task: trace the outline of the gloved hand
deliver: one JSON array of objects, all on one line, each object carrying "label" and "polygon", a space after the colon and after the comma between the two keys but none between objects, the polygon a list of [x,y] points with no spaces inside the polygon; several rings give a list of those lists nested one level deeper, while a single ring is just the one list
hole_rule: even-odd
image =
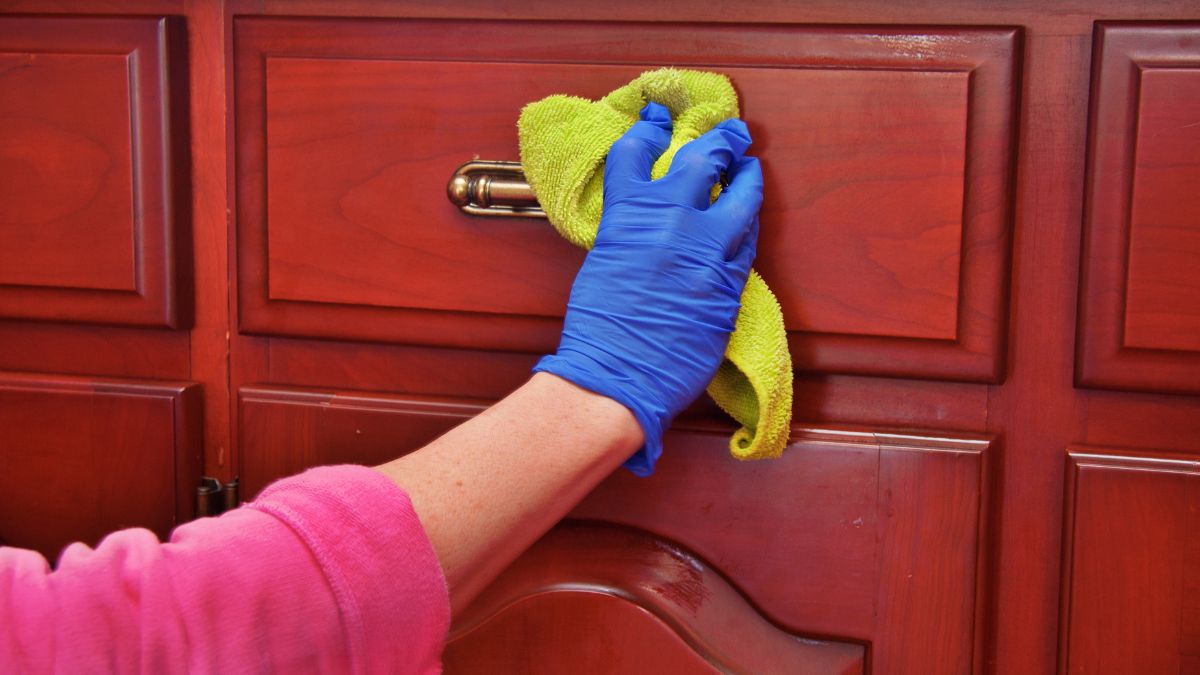
[{"label": "gloved hand", "polygon": [[[740,305],[740,297],[755,255],[763,178],[757,158],[743,156],[751,141],[745,123],[731,118],[679,149],[665,177],[651,181],[651,165],[669,145],[672,123],[667,108],[652,102],[642,109],[640,119],[612,146],[605,165],[603,210],[597,237],[572,286],[558,353],[541,358],[533,372],[549,372],[620,402],[632,411],[645,433],[645,446],[624,464],[636,475],[650,475],[661,452],[662,435],[676,415],[702,393],[721,363]],[[730,183],[711,206],[711,190],[725,171]]]}]

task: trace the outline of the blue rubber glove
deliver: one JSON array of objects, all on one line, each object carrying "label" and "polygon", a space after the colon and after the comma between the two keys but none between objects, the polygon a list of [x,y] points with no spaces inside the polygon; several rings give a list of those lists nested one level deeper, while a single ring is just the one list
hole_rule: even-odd
[{"label": "blue rubber glove", "polygon": [[[558,352],[540,359],[533,372],[549,372],[622,403],[633,412],[645,433],[645,445],[624,466],[640,477],[651,474],[662,449],[662,435],[675,416],[703,392],[721,363],[740,305],[740,297],[755,255],[763,179],[758,159],[743,155],[752,141],[744,122],[731,118],[679,149],[665,177],[651,181],[651,165],[669,145],[672,123],[667,109],[653,102],[644,107],[639,120],[612,146],[605,165],[603,211],[596,240],[573,284]],[[711,189],[725,172],[730,184],[710,206]]]}]

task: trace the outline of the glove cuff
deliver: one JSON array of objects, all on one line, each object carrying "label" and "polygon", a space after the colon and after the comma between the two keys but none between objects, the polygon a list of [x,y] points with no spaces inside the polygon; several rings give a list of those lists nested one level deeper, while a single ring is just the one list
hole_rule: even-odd
[{"label": "glove cuff", "polygon": [[623,463],[624,467],[639,477],[645,477],[652,474],[656,463],[662,452],[662,444],[663,424],[658,416],[648,410],[637,400],[627,395],[613,384],[615,378],[608,376],[597,376],[586,368],[580,367],[571,360],[558,355],[548,355],[541,358],[531,372],[545,372],[558,376],[594,393],[608,397],[622,404],[632,412],[644,432],[645,443],[638,451]]}]

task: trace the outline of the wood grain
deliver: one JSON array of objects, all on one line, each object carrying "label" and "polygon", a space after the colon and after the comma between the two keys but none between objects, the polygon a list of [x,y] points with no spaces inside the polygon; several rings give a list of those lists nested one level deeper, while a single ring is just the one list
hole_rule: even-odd
[{"label": "wood grain", "polygon": [[[872,643],[872,662],[884,672],[902,672],[919,664],[929,673],[960,673],[980,659],[976,644],[981,618],[981,557],[986,535],[986,439],[847,430],[795,430],[795,442],[780,460],[745,464],[728,457],[727,432],[690,430],[684,425],[667,436],[667,451],[655,476],[642,480],[622,472],[613,475],[574,512],[575,517],[629,525],[685,546],[733,580],[763,615],[792,633],[831,636]],[[374,464],[416,448],[484,409],[484,401],[331,390],[310,390],[263,385],[243,388],[240,397],[242,463],[240,470],[247,499],[271,480],[317,464],[348,462]]]},{"label": "wood grain", "polygon": [[181,23],[163,18],[0,17],[0,224],[0,317],[177,327],[190,321],[189,164],[187,154],[187,84]]},{"label": "wood grain", "polygon": [[[1105,448],[1141,448],[1158,457],[1196,458],[1200,398],[1193,392],[1162,393],[1191,354],[1191,332],[1170,329],[1189,321],[1182,313],[1164,314],[1160,325],[1134,313],[1135,342],[1173,347],[1169,349],[1122,348],[1123,355],[1156,354],[1165,360],[1122,365],[1123,374],[1152,384],[1158,392],[1131,392],[1132,385],[1085,385],[1112,387],[1108,390],[1075,388],[1077,347],[1093,335],[1077,328],[1076,315],[1089,315],[1125,290],[1091,303],[1083,267],[1098,269],[1090,252],[1081,267],[1081,223],[1093,224],[1083,210],[1101,203],[1088,195],[1088,101],[1101,99],[1091,58],[1095,47],[1099,57],[1116,33],[1096,29],[1096,22],[1125,21],[1156,22],[1130,25],[1132,50],[1148,45],[1160,56],[1169,52],[1182,58],[1168,67],[1189,72],[1196,42],[1185,32],[1197,21],[1194,1],[1057,0],[1053,2],[951,3],[940,0],[888,3],[877,0],[748,3],[720,0],[699,3],[608,0],[603,3],[564,3],[557,0],[528,0],[518,3],[466,0],[432,3],[409,0],[229,0],[219,3],[178,0],[9,0],[0,10],[5,21],[31,18],[11,14],[21,12],[64,22],[112,14],[118,24],[135,15],[185,17],[192,80],[194,120],[192,168],[202,200],[196,201],[197,331],[181,332],[62,323],[32,323],[8,318],[0,323],[0,367],[33,372],[84,373],[104,379],[104,374],[203,382],[206,408],[227,403],[228,420],[217,414],[208,420],[214,438],[226,438],[233,454],[208,460],[228,478],[238,466],[239,416],[236,393],[241,387],[267,382],[261,389],[373,390],[394,392],[404,399],[435,397],[493,399],[520,383],[536,354],[421,346],[239,334],[237,307],[222,320],[219,309],[231,292],[237,298],[239,278],[221,270],[221,256],[237,259],[232,227],[241,179],[233,170],[235,121],[240,118],[233,95],[235,17],[294,17],[292,24],[326,25],[336,15],[361,24],[389,25],[423,16],[466,27],[439,49],[469,51],[485,62],[500,44],[471,29],[490,23],[512,28],[532,21],[613,26],[637,23],[658,36],[641,44],[606,42],[615,59],[639,52],[655,65],[663,63],[663,49],[707,51],[705,68],[722,69],[758,46],[703,38],[714,34],[694,28],[724,28],[743,36],[747,23],[788,33],[820,23],[868,33],[867,41],[885,41],[890,34],[874,30],[885,24],[902,33],[922,35],[935,24],[948,34],[994,26],[1020,26],[1025,39],[1018,45],[1013,89],[1019,100],[1011,123],[1021,141],[1012,154],[1016,177],[1008,192],[993,181],[966,183],[965,195],[987,190],[991,199],[1012,199],[1012,259],[998,262],[1012,282],[1007,331],[1001,329],[999,353],[1005,362],[1003,380],[991,385],[932,381],[938,369],[960,374],[970,369],[937,350],[946,340],[927,340],[929,352],[901,349],[897,339],[868,334],[794,334],[793,347],[805,369],[859,368],[859,375],[799,371],[796,417],[838,429],[852,423],[867,428],[950,429],[996,436],[984,457],[992,456],[991,491],[985,491],[987,536],[978,556],[984,564],[975,584],[986,596],[977,604],[976,661],[970,672],[1019,673],[1053,672],[1059,665],[1061,590],[1069,586],[1059,569],[1080,569],[1089,587],[1118,598],[1129,598],[1122,579],[1145,582],[1135,571],[1124,576],[1059,561],[1064,545],[1064,500],[1064,448],[1082,443]],[[1194,512],[1163,508],[1157,482],[1151,485],[1150,505],[1125,508],[1113,501],[1146,493],[1118,480],[1102,483],[1079,518],[1097,534],[1106,517],[1127,546],[1168,530],[1198,531]],[[1130,110],[1158,120],[1148,127],[1130,122],[1119,130],[1125,139],[1162,141],[1161,151],[1170,153],[1172,138],[1185,148],[1190,130],[1176,128],[1188,123],[1187,83],[1162,89],[1157,100]],[[697,473],[723,456],[719,437],[730,428],[718,413],[702,405],[688,413],[687,424],[713,434],[700,451],[667,453],[676,469],[698,462]],[[707,513],[678,508],[672,501],[657,504],[662,522],[739,518],[743,504],[714,491]],[[1150,258],[1137,264],[1134,283],[1188,282],[1192,276],[1172,277],[1180,270]],[[1167,260],[1188,260],[1187,220],[1176,234],[1164,230],[1144,241],[1167,251]],[[1192,586],[1185,580],[1180,603],[1180,643],[1193,645],[1196,625]],[[756,125],[752,117],[770,114],[742,96],[757,139],[779,149],[791,141],[778,134],[779,124]],[[577,623],[586,626],[589,618],[616,622],[646,618],[577,601]],[[316,31],[284,56],[311,58],[313,50],[333,53],[339,41]],[[631,481],[609,488],[606,499],[619,509],[626,490],[634,505],[647,503],[642,483]],[[1143,213],[1161,212],[1140,221],[1139,229],[1171,211],[1171,203],[1189,204],[1190,191],[1160,203],[1143,199]],[[1090,549],[1123,561],[1136,560],[1140,554],[1089,534]],[[1167,302],[1185,309],[1193,296],[1167,293],[1145,295],[1132,306],[1155,310],[1154,303]],[[1143,645],[1124,640],[1103,646],[1117,651],[1111,663],[1125,666]],[[921,270],[922,259],[868,261],[855,256],[848,261],[870,271],[870,264]],[[1129,518],[1141,519],[1149,509],[1169,519],[1147,534],[1134,531]],[[471,337],[479,343],[511,328],[500,314]],[[532,603],[511,616],[532,620],[556,609]],[[1200,672],[1200,656],[1179,652],[1180,672]],[[1185,570],[1197,568],[1195,546],[1176,551]],[[851,362],[845,354],[884,353],[891,355],[875,363]],[[795,91],[790,101],[820,105],[820,92]],[[1097,196],[1131,194],[1139,188],[1133,179]],[[775,274],[805,275],[796,255],[794,265],[778,265]],[[552,327],[525,336],[552,344],[557,330]],[[571,47],[558,43],[546,46],[544,64]],[[953,607],[935,587],[931,612]],[[1170,179],[1144,182],[1145,186],[1161,192],[1174,189]],[[1127,319],[1124,304],[1113,312],[1111,325],[1124,328]],[[781,46],[780,56],[810,49],[811,42]],[[1093,612],[1090,625],[1113,626],[1113,617]],[[933,563],[948,578],[961,578],[961,568]],[[376,54],[397,48],[394,36],[373,47]],[[362,322],[370,331],[388,323],[373,314]],[[943,315],[931,315],[928,325],[944,331]],[[1155,626],[1168,623],[1152,610],[1144,618]],[[776,490],[797,499],[798,488],[787,484]],[[937,635],[936,616],[918,623]],[[414,313],[424,331],[437,320]],[[1114,271],[1103,278],[1128,281],[1127,271]],[[764,232],[794,233],[768,221]],[[912,558],[891,557],[893,566],[911,565]],[[894,177],[894,166],[883,162],[877,170]],[[846,203],[847,213],[876,205]],[[575,654],[576,645],[564,643],[558,653]],[[913,643],[926,649],[930,636],[920,635]],[[915,664],[900,652],[891,663]],[[923,51],[908,49],[906,58],[920,60]],[[278,456],[260,466],[285,467]],[[920,504],[920,493],[908,492],[909,504]],[[802,530],[795,536],[800,542],[817,535]],[[964,263],[961,275],[984,268]],[[1145,37],[1151,34],[1175,36],[1162,42]],[[228,225],[231,237],[223,247],[219,241]],[[51,33],[39,45],[65,39]],[[967,285],[959,285],[959,302],[965,302]],[[570,665],[579,669],[593,665],[577,659]],[[214,442],[206,452],[222,453],[221,444]],[[889,573],[889,578],[903,582],[907,574]],[[895,604],[892,615],[903,616],[903,605]],[[878,377],[886,371],[909,379]],[[943,499],[959,504],[954,490]],[[772,71],[806,70],[785,65]],[[745,465],[732,465],[728,472],[747,470]],[[917,240],[905,248],[918,255]],[[667,631],[661,651],[670,651]],[[902,145],[905,138],[881,139]],[[365,53],[354,58],[380,60]],[[441,192],[428,198],[442,203]],[[819,338],[820,350],[807,338]]]},{"label": "wood grain", "polygon": [[86,331],[73,324],[43,322],[35,323],[0,319],[0,370],[178,380],[189,379],[188,355],[189,337],[186,333],[147,330],[138,328],[111,326],[89,326]]},{"label": "wood grain", "polygon": [[[0,55],[0,176],[0,203],[4,204],[0,230],[0,282],[7,285],[136,292],[137,278],[133,205],[133,166],[131,54],[111,53],[74,54],[64,53],[9,52]],[[68,97],[80,96],[92,103],[87,107],[70,105]]]},{"label": "wood grain", "polygon": [[0,373],[0,456],[3,460],[0,482],[0,538],[8,545],[34,549],[53,560],[64,545],[78,540],[93,546],[107,532],[126,527],[147,527],[163,538],[175,525],[193,517],[194,490],[199,481],[200,461],[199,387],[193,383],[124,380],[10,373]]},{"label": "wood grain", "polygon": [[1139,68],[1138,110],[1129,231],[1128,273],[1123,346],[1133,348],[1200,352],[1200,276],[1195,273],[1200,267],[1200,193],[1194,189],[1200,182],[1200,81],[1200,49],[1195,50],[1193,67],[1148,66]]},{"label": "wood grain", "polygon": [[[654,34],[647,26],[322,22],[239,18],[235,41],[239,118],[239,308],[242,330],[261,333],[540,352],[553,349],[569,286],[583,254],[567,246],[541,221],[470,219],[437,198],[449,173],[466,158],[516,158],[514,123],[522,104],[563,90],[595,99],[662,60],[662,53],[625,49],[614,64],[611,45],[639,45]],[[673,46],[670,60],[725,72],[738,87],[759,153],[770,171],[760,269],[777,288],[788,321],[795,360],[806,369],[991,381],[1001,373],[1014,73],[1017,33],[1008,29],[886,31],[802,27],[701,27],[702,42]],[[489,50],[452,39],[469,28]],[[793,92],[823,92],[802,102]]]},{"label": "wood grain", "polygon": [[[646,533],[594,523],[565,523],[552,530],[497,579],[466,612],[456,618],[445,654],[446,672],[515,672],[526,669],[536,672],[644,673],[649,672],[692,673],[738,672],[827,675],[865,672],[865,650],[862,645],[798,638],[770,624],[715,570],[685,550]],[[558,648],[562,643],[575,646],[569,652]]]},{"label": "wood grain", "polygon": [[232,218],[228,208],[232,154],[225,151],[229,143],[227,92],[231,88],[224,53],[231,34],[231,21],[223,4],[202,0],[188,0],[186,7],[189,46],[188,67],[192,92],[189,111],[193,193],[192,210],[194,262],[194,323],[190,332],[188,361],[193,379],[208,384],[203,390],[205,474],[227,482],[234,477],[232,416],[235,406],[229,385],[230,373],[231,295],[229,254],[232,235]]},{"label": "wood grain", "polygon": [[1200,23],[1148,25],[1109,23],[1097,25],[1093,100],[1090,125],[1087,209],[1079,310],[1077,381],[1082,386],[1200,394],[1200,281],[1196,272],[1200,263],[1200,200],[1194,187],[1200,179],[1200,133],[1193,124],[1200,110]]},{"label": "wood grain", "polygon": [[658,473],[644,481],[622,473],[615,474],[576,510],[575,516],[619,522],[657,533],[696,552],[738,583],[769,618],[792,631],[809,634],[842,636],[871,642],[871,666],[883,672],[902,672],[918,663],[924,673],[961,673],[983,658],[975,646],[982,614],[980,565],[984,540],[987,440],[843,430],[794,430],[793,443],[779,460],[745,464],[728,457],[723,435],[683,430],[672,432]]},{"label": "wood grain", "polygon": [[1191,673],[1200,650],[1200,556],[1200,517],[1200,460],[1163,453],[1138,453],[1080,446],[1072,449],[1068,458],[1067,511],[1061,661],[1061,673]]}]

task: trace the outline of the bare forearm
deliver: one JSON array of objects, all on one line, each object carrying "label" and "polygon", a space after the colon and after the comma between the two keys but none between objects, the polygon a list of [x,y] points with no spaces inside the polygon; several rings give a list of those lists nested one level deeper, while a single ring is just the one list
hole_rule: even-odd
[{"label": "bare forearm", "polygon": [[441,561],[450,590],[452,610],[460,610],[499,573],[643,443],[642,430],[629,410],[620,404],[550,374],[538,373],[519,389],[477,417],[457,427],[420,450],[376,468],[407,491]]}]

